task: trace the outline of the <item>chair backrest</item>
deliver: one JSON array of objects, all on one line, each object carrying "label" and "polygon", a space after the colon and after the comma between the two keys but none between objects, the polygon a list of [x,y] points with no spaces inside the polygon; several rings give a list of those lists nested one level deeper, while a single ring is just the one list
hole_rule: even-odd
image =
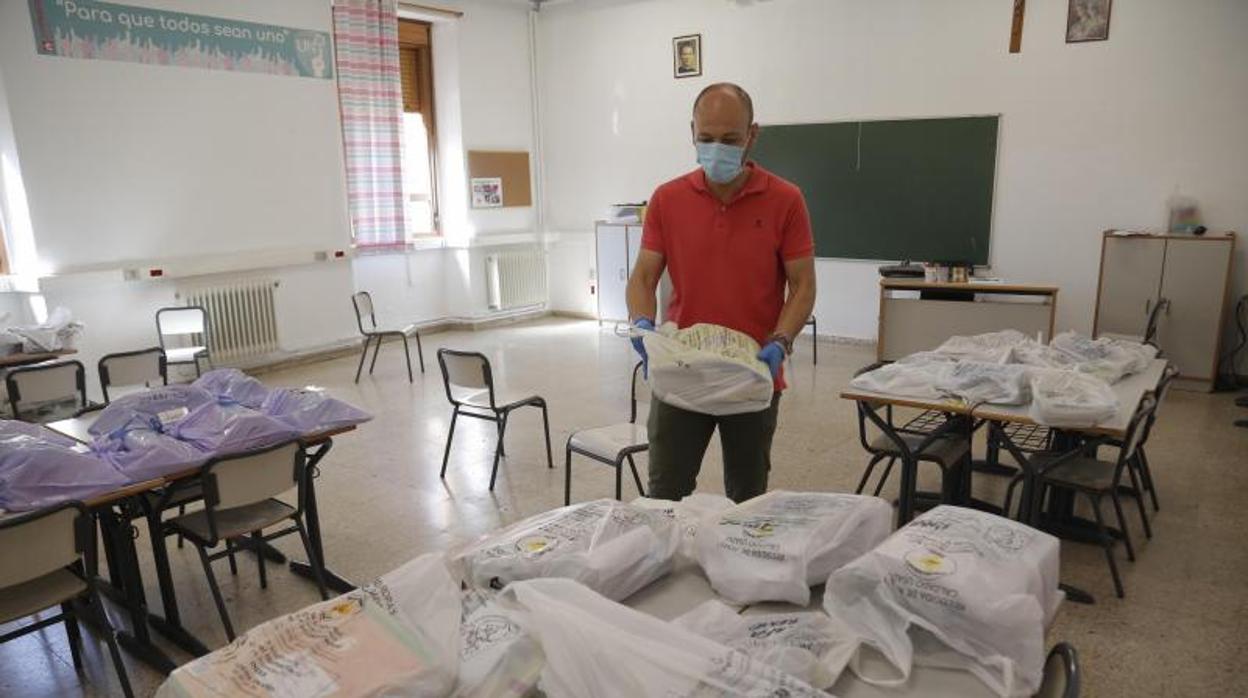
[{"label": "chair backrest", "polygon": [[1168,313],[1170,302],[1167,298],[1161,298],[1151,309],[1142,340],[1143,343],[1156,347],[1156,337],[1161,314],[1164,312]]},{"label": "chair backrest", "polygon": [[205,507],[211,532],[216,535],[216,516],[221,511],[254,504],[297,488],[297,511],[303,512],[303,472],[305,465],[305,456],[297,441],[291,441],[270,447],[262,451],[222,457],[211,461],[203,467],[202,474]]},{"label": "chair backrest", "polygon": [[[375,311],[370,292],[365,291],[361,291],[353,294],[352,299],[353,306],[357,320],[357,324],[361,333],[366,334],[376,329]],[[365,326],[365,318],[368,322],[368,327]]]},{"label": "chair backrest", "polygon": [[1155,395],[1151,392],[1147,392],[1141,400],[1127,427],[1126,433],[1120,453],[1119,462],[1120,466],[1134,456],[1139,445],[1143,442],[1148,426],[1149,421],[1158,404]]},{"label": "chair backrest", "polygon": [[1044,674],[1040,689],[1036,694],[1037,698],[1079,698],[1081,691],[1081,673],[1076,652],[1072,646],[1066,643],[1058,643],[1049,653],[1044,666]]},{"label": "chair backrest", "polygon": [[494,387],[491,367],[486,356],[476,352],[468,352],[446,349],[438,349],[438,358],[448,399],[453,405],[463,404],[469,397],[480,394],[481,390],[488,391],[490,407],[494,407]]},{"label": "chair backrest", "polygon": [[189,335],[198,335],[199,339],[190,340],[197,346],[209,346],[209,323],[205,308],[199,306],[181,306],[157,309],[156,316],[159,343],[162,348],[168,348],[166,344],[166,337],[173,337]]},{"label": "chair backrest", "polygon": [[650,387],[642,372],[643,366],[643,362],[638,362],[633,369],[631,378],[630,401],[630,423],[636,423],[638,415],[638,403],[649,403],[651,399],[651,392]]},{"label": "chair backrest", "polygon": [[79,561],[94,531],[84,506],[77,502],[66,502],[34,511],[0,520],[0,561],[0,589],[27,582]]},{"label": "chair backrest", "polygon": [[98,371],[104,402],[109,402],[108,387],[113,386],[143,386],[168,385],[168,372],[165,352],[160,346],[141,350],[109,354],[101,358],[98,364]]},{"label": "chair backrest", "polygon": [[74,399],[79,408],[86,406],[87,400],[85,380],[85,370],[81,362],[74,360],[42,363],[11,369],[4,379],[11,408],[15,417],[21,419],[26,409],[34,405]]}]

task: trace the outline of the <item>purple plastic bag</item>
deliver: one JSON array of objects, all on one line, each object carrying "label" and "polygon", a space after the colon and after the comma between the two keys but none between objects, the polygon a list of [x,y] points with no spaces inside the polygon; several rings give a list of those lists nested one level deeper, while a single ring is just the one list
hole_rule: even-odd
[{"label": "purple plastic bag", "polygon": [[256,409],[260,407],[270,392],[260,381],[234,368],[223,368],[210,371],[195,380],[192,385],[206,390],[219,398],[225,398],[249,408]]},{"label": "purple plastic bag", "polygon": [[350,404],[332,397],[320,390],[295,389],[278,388],[272,391],[261,406],[260,410],[305,434],[310,434],[332,430],[362,423],[372,419],[372,415]]},{"label": "purple plastic bag", "polygon": [[128,478],[109,462],[75,450],[76,442],[37,425],[0,419],[0,508],[11,511],[33,510],[65,501],[87,499],[129,484]]},{"label": "purple plastic bag", "polygon": [[131,480],[135,482],[162,477],[201,465],[209,459],[210,454],[192,444],[137,424],[132,428],[123,428],[101,437],[97,437],[91,445],[92,452],[98,457],[111,463]]},{"label": "purple plastic bag", "polygon": [[299,431],[269,416],[237,404],[219,404],[215,403],[198,407],[184,418],[166,428],[166,432],[179,439],[190,443],[214,456],[218,456],[256,450],[295,439],[301,435]]},{"label": "purple plastic bag", "polygon": [[169,426],[183,419],[199,407],[216,403],[217,398],[207,390],[187,385],[170,385],[123,396],[113,401],[101,411],[99,416],[88,430],[93,437],[106,436],[121,429],[134,428],[136,421],[156,430],[167,430]]}]

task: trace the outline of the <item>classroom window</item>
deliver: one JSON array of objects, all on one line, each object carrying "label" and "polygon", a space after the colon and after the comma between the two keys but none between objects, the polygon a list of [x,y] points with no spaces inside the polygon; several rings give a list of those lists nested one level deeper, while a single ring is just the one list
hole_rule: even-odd
[{"label": "classroom window", "polygon": [[399,47],[402,88],[402,115],[403,137],[402,170],[406,228],[408,237],[438,233],[436,162],[436,129],[432,75],[432,56],[430,23],[399,19]]}]

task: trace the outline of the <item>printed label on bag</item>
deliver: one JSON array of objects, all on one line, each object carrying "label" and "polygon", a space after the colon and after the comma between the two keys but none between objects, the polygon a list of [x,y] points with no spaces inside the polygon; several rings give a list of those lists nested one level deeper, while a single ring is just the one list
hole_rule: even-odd
[{"label": "printed label on bag", "polygon": [[159,412],[156,416],[162,427],[167,426],[184,418],[189,412],[187,407],[183,406],[172,409]]},{"label": "printed label on bag", "polygon": [[837,497],[796,495],[776,498],[761,507],[751,507],[737,514],[728,514],[720,518],[718,526],[724,537],[719,544],[722,549],[753,558],[776,561],[784,561],[793,555],[799,554],[806,543],[810,533],[831,515],[845,510],[856,504],[857,500]]}]

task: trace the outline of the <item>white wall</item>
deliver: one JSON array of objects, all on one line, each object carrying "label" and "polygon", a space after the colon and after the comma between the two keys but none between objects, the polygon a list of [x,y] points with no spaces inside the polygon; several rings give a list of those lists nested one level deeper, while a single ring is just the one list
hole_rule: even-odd
[{"label": "white wall", "polygon": [[[280,248],[305,251],[341,247],[349,243],[344,179],[324,174],[343,170],[335,81],[331,80],[37,55],[27,2],[4,2],[0,4],[0,58],[37,241],[40,270],[59,272],[115,262]],[[294,0],[260,3],[242,0],[148,0],[140,5],[330,32],[329,3]]]},{"label": "white wall", "polygon": [[[1239,0],[1140,0],[1115,3],[1109,42],[1065,45],[1066,2],[1028,3],[1022,54],[1006,53],[1012,3],[990,0],[873,0],[777,0],[752,3],[715,0],[567,3],[542,10],[538,43],[548,229],[587,234],[608,203],[647,198],[656,185],[695,166],[688,125],[691,102],[701,87],[718,80],[737,81],[753,93],[759,123],[1002,113],[992,247],[993,270],[1014,281],[1060,285],[1059,326],[1090,331],[1096,287],[1101,230],[1111,227],[1161,227],[1165,221],[1165,200],[1177,187],[1200,200],[1209,227],[1248,232],[1248,142],[1242,120],[1248,109],[1248,44],[1241,35],[1248,24],[1248,4]],[[820,260],[818,313],[822,333],[873,339],[877,314],[874,263]],[[704,77],[672,79],[671,39],[690,32],[703,35]],[[584,307],[587,298],[572,285],[552,299],[556,307]],[[1236,296],[1248,290],[1247,244],[1240,246]]]}]

